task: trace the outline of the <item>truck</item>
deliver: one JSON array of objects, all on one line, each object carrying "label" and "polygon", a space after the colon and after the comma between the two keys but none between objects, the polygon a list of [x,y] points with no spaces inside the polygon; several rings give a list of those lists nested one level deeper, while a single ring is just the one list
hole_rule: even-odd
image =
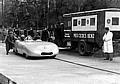
[{"label": "truck", "polygon": [[90,11],[78,12],[66,14],[63,15],[64,21],[63,19],[64,27],[64,35],[63,42],[64,46],[69,47],[72,49],[77,49],[80,55],[87,55],[89,53],[93,53],[97,50],[101,49],[103,45],[103,40],[102,40],[104,33],[105,27],[109,27],[111,32],[113,33],[113,42],[118,42],[120,38],[120,9],[118,8],[108,8],[104,9],[92,10]]}]

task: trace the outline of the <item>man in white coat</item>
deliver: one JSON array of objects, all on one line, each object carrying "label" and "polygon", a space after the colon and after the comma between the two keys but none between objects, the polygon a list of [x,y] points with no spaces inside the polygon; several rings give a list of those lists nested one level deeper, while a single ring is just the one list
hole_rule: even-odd
[{"label": "man in white coat", "polygon": [[103,51],[106,57],[107,58],[103,60],[108,60],[112,61],[113,59],[113,42],[112,41],[113,35],[112,31],[111,33],[109,27],[106,27],[105,29],[105,33],[103,37],[104,44],[103,45]]}]

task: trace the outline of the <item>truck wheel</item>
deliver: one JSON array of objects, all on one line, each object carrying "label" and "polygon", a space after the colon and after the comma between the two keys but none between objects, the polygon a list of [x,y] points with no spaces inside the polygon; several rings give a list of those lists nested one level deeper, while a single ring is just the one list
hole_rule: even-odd
[{"label": "truck wheel", "polygon": [[78,45],[78,51],[80,55],[86,55],[87,53],[87,46],[85,42],[79,42]]}]

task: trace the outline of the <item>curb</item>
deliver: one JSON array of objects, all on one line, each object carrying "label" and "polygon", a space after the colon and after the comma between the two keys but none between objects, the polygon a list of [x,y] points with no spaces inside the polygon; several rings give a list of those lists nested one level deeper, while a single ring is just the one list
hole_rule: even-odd
[{"label": "curb", "polygon": [[7,77],[0,73],[0,84],[18,84]]}]

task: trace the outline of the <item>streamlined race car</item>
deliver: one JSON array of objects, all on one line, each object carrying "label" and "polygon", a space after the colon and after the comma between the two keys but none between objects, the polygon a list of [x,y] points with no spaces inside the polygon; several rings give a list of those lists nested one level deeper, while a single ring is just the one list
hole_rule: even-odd
[{"label": "streamlined race car", "polygon": [[15,44],[15,48],[14,46],[13,51],[17,54],[18,53],[23,55],[27,58],[35,56],[33,57],[42,57],[46,56],[54,58],[54,56],[55,58],[58,53],[59,53],[59,49],[57,45],[53,43],[49,42],[45,42],[40,40],[39,41],[35,40],[37,41],[31,40],[26,40],[24,41],[16,40]]}]

